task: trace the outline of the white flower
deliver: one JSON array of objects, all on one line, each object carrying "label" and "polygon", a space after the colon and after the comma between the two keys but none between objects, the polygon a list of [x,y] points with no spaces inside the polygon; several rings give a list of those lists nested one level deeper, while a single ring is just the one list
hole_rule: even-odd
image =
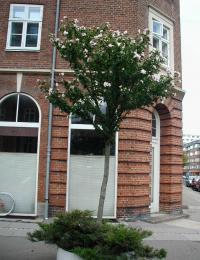
[{"label": "white flower", "polygon": [[118,30],[113,32],[118,36],[120,36],[120,31]]},{"label": "white flower", "polygon": [[65,35],[68,35],[68,33],[69,32],[65,31],[64,30],[63,35],[67,36]]},{"label": "white flower", "polygon": [[104,87],[110,87],[112,85],[108,82],[105,82],[103,83]]},{"label": "white flower", "polygon": [[98,83],[95,79],[95,84],[97,87]]},{"label": "white flower", "polygon": [[61,96],[62,96],[63,99],[65,96],[64,92]]},{"label": "white flower", "polygon": [[94,39],[98,39],[102,37],[103,36],[101,32],[100,34],[99,34],[95,36],[94,35]]},{"label": "white flower", "polygon": [[142,80],[139,81],[143,84],[145,82]]},{"label": "white flower", "polygon": [[74,19],[74,23],[76,24],[80,21],[78,19]]},{"label": "white flower", "polygon": [[59,42],[61,40],[59,38],[55,38],[54,40],[55,42]]},{"label": "white flower", "polygon": [[112,44],[108,44],[108,47],[111,48],[114,46]]},{"label": "white flower", "polygon": [[59,85],[57,82],[56,84],[55,84],[57,88]]},{"label": "white flower", "polygon": [[134,54],[134,58],[137,58],[139,61],[141,59],[141,55],[139,55],[135,50]]},{"label": "white flower", "polygon": [[123,34],[126,35],[128,33],[126,29]]},{"label": "white flower", "polygon": [[140,73],[145,75],[147,73],[146,70],[142,69],[140,72],[142,72]]},{"label": "white flower", "polygon": [[59,75],[64,76],[64,73],[63,72]]},{"label": "white flower", "polygon": [[93,46],[97,45],[96,44],[96,42],[92,41],[90,41],[90,45]]},{"label": "white flower", "polygon": [[50,96],[53,92],[53,88],[49,88],[49,94]]},{"label": "white flower", "polygon": [[139,28],[138,31],[139,35],[141,32],[141,30]]},{"label": "white flower", "polygon": [[86,33],[83,32],[82,35],[83,37],[86,36]]},{"label": "white flower", "polygon": [[159,82],[160,80],[160,75],[159,74],[155,74],[153,75],[152,76],[153,80]]},{"label": "white flower", "polygon": [[64,49],[65,47],[65,45],[61,45],[63,46],[60,48]]},{"label": "white flower", "polygon": [[174,72],[174,76],[175,76],[179,78],[181,77],[181,76],[180,72],[176,71]]},{"label": "white flower", "polygon": [[63,19],[67,19],[67,16],[64,16]]}]

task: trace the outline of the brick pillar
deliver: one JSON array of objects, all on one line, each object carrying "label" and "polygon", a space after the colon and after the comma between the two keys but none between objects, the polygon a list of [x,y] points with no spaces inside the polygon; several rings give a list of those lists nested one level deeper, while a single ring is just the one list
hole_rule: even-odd
[{"label": "brick pillar", "polygon": [[49,198],[49,212],[50,216],[56,214],[56,213],[65,211],[66,199],[66,188],[67,166],[67,159],[68,137],[68,118],[65,113],[61,113],[58,109],[54,109],[53,114],[52,137],[51,161],[50,175]]},{"label": "brick pillar", "polygon": [[138,110],[131,112],[121,125],[119,133],[119,146],[118,169],[118,182],[117,205],[117,217],[131,217],[140,215],[145,214],[149,212],[150,198],[149,196],[150,188],[149,184],[150,180],[150,152],[151,130],[151,113],[147,110]]},{"label": "brick pillar", "polygon": [[182,116],[181,111],[178,107],[173,104],[173,108],[170,112],[164,105],[158,105],[157,110],[160,116],[161,127],[160,148],[160,211],[171,212],[180,211],[182,206],[182,175],[183,171],[182,162],[182,125],[181,118]]}]

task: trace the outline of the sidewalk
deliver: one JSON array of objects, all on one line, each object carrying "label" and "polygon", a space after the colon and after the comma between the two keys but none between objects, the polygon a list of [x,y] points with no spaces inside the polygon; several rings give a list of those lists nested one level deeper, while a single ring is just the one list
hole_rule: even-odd
[{"label": "sidewalk", "polygon": [[4,220],[0,219],[0,260],[56,260],[56,252],[57,250],[55,245],[51,245],[40,242],[36,242],[34,243],[29,241],[26,237],[28,232],[31,232],[38,228],[36,221],[31,222],[30,220],[19,221],[21,220],[12,219]]},{"label": "sidewalk", "polygon": [[[126,222],[122,222],[125,224],[132,227],[145,229],[153,231],[153,235],[145,240],[146,243],[157,248],[164,248],[168,251],[167,260],[200,260],[200,249],[199,245],[200,239],[200,222],[187,219],[179,219],[177,220],[173,220],[163,223],[153,224],[142,221]],[[27,232],[31,232],[39,227],[35,222],[30,222],[9,220],[5,221],[0,219],[0,260],[52,260],[56,259],[56,245],[48,245],[41,242],[33,243],[27,240],[26,236]]]}]

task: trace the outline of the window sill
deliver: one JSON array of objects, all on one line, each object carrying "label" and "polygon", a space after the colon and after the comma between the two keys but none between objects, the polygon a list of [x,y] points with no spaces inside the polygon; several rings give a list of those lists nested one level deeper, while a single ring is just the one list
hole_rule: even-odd
[{"label": "window sill", "polygon": [[17,49],[13,48],[14,49],[10,48],[6,48],[5,51],[8,52],[40,52],[40,49],[27,49],[19,48],[21,49],[15,48]]}]

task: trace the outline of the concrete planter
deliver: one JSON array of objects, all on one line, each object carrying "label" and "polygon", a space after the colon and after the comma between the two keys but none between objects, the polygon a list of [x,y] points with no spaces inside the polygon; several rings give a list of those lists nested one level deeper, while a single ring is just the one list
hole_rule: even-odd
[{"label": "concrete planter", "polygon": [[78,256],[74,254],[64,250],[60,248],[58,248],[57,253],[57,260],[84,260]]}]

